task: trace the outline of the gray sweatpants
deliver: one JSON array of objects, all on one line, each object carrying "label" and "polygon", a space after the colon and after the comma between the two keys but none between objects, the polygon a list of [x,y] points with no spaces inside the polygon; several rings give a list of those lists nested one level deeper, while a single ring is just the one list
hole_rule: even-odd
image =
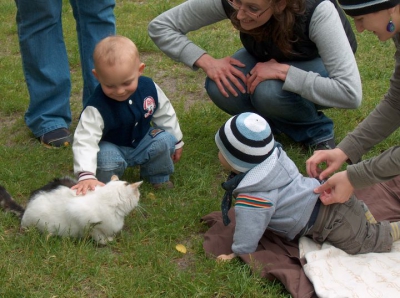
[{"label": "gray sweatpants", "polygon": [[321,243],[328,240],[334,246],[350,254],[359,254],[373,252],[387,252],[391,250],[393,241],[390,233],[391,229],[389,221],[385,221],[374,224],[369,223],[365,216],[365,212],[362,206],[363,202],[352,196],[346,203],[326,205],[321,204],[317,218],[313,226],[306,235],[310,237],[315,241]]}]

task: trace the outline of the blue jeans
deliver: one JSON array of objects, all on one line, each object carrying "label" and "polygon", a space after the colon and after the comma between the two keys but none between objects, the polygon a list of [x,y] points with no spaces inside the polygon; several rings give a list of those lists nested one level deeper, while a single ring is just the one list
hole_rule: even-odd
[{"label": "blue jeans", "polygon": [[[222,95],[213,81],[207,77],[205,85],[208,94],[213,102],[221,109],[231,115],[235,115],[244,112],[253,112],[257,113],[266,119],[275,133],[283,132],[295,141],[310,146],[334,138],[333,121],[319,110],[328,108],[319,106],[295,93],[282,90],[284,82],[277,80],[269,80],[261,82],[256,88],[254,94],[243,94],[238,90],[238,97],[231,95],[227,98]],[[307,71],[312,71],[318,73],[324,77],[329,76],[320,57],[309,61],[291,61],[285,63]],[[246,65],[244,68],[237,68],[246,75],[259,62],[244,49],[240,49],[232,57],[239,60]]]},{"label": "blue jeans", "polygon": [[[18,33],[24,74],[28,89],[30,98],[29,106],[25,114],[25,123],[37,138],[46,133],[59,128],[68,128],[71,122],[71,113],[69,100],[71,89],[70,71],[67,53],[63,37],[61,17],[62,11],[62,0],[15,0],[17,7],[17,13],[16,17],[18,29]],[[83,102],[85,103],[98,84],[92,73],[93,65],[92,55],[95,45],[104,37],[115,34],[115,19],[113,10],[115,5],[115,0],[70,0],[75,20],[84,85],[83,94]]]},{"label": "blue jeans", "polygon": [[119,146],[109,142],[101,141],[99,144],[100,150],[97,157],[97,171],[96,176],[98,180],[105,183],[109,182],[112,175],[122,176],[126,168],[140,165],[140,177],[146,179],[151,183],[161,183],[169,181],[169,175],[174,172],[174,165],[171,156],[175,150],[176,138],[171,134],[165,131],[153,136],[149,133],[154,129],[152,127],[136,148]]}]

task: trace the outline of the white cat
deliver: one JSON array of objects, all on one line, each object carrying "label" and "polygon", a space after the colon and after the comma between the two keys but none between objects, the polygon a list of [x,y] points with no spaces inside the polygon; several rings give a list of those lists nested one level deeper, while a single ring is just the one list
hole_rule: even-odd
[{"label": "white cat", "polygon": [[36,226],[42,232],[47,232],[53,235],[76,237],[83,237],[87,232],[96,241],[101,244],[105,244],[109,241],[113,240],[116,233],[120,232],[124,224],[124,219],[138,204],[140,196],[138,188],[142,182],[130,184],[124,181],[119,181],[117,176],[113,176],[111,181],[102,187],[96,187],[95,191],[88,192],[86,195],[76,195],[76,191],[70,189],[71,186],[76,184],[76,181],[68,177],[57,179],[32,193],[25,210],[15,202],[2,186],[0,189],[0,206],[6,211],[10,211],[22,217],[21,222],[22,227]]}]

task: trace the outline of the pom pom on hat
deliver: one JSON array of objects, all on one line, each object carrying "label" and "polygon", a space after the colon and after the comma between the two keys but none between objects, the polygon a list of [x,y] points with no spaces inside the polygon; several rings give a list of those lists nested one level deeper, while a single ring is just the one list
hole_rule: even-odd
[{"label": "pom pom on hat", "polygon": [[337,0],[343,10],[350,16],[358,16],[367,14],[380,11],[386,9],[392,8],[400,3],[400,0]]},{"label": "pom pom on hat", "polygon": [[255,166],[259,164],[268,158],[272,152],[275,146],[275,142],[269,125],[266,120],[257,114],[248,112],[231,117],[219,130],[215,136],[215,142],[221,153],[232,168],[240,172],[246,172]]}]

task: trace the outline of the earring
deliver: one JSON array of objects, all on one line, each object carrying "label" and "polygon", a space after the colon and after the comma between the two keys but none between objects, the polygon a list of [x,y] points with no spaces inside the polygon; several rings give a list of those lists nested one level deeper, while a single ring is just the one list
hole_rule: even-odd
[{"label": "earring", "polygon": [[386,30],[389,32],[394,32],[395,30],[395,26],[393,22],[392,21],[391,19],[387,25]]}]

